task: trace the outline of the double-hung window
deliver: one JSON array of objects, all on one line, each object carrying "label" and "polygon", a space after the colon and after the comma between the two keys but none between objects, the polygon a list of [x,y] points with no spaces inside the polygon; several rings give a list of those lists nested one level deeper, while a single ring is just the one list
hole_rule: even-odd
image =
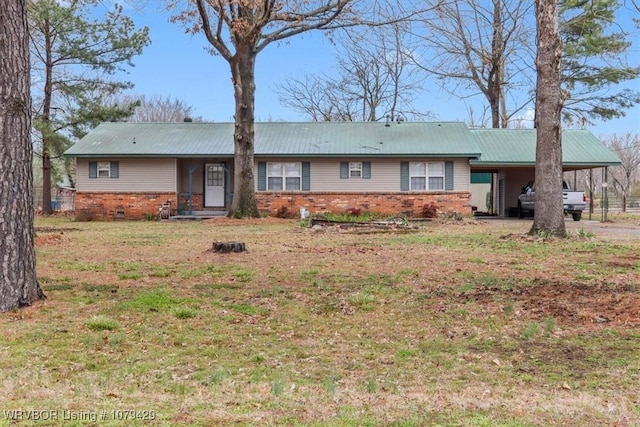
[{"label": "double-hung window", "polygon": [[110,177],[111,171],[111,169],[110,162],[97,162],[97,176],[100,177]]},{"label": "double-hung window", "polygon": [[119,178],[119,161],[90,161],[88,167],[89,165],[89,178]]},{"label": "double-hung window", "polygon": [[267,163],[267,190],[280,191],[286,190],[291,191],[301,191],[301,162],[274,162],[272,163]]},{"label": "double-hung window", "polygon": [[363,162],[349,162],[349,177],[353,178],[356,177],[362,177],[363,166]]},{"label": "double-hung window", "polygon": [[412,162],[410,165],[410,190],[414,191],[427,190],[444,190],[445,184],[445,167],[444,162]]}]

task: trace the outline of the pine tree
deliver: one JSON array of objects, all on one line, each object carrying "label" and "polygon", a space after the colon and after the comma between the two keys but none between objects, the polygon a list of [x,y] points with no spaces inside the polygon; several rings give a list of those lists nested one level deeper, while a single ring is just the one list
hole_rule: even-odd
[{"label": "pine tree", "polygon": [[0,8],[0,91],[0,255],[0,313],[27,305],[45,297],[36,279],[36,263],[34,243],[34,221],[32,176],[31,113],[30,108],[28,31],[26,15],[26,0],[5,0]]},{"label": "pine tree", "polygon": [[625,61],[627,49],[632,45],[627,39],[628,35],[616,24],[616,13],[622,6],[617,0],[565,0],[559,2],[560,30],[563,43],[562,69],[563,81],[563,89],[568,92],[563,111],[563,119],[569,123],[587,124],[595,119],[604,120],[625,116],[625,110],[632,107],[640,102],[640,91],[629,89],[614,90],[615,85],[639,78],[640,68],[627,65]]},{"label": "pine tree", "polygon": [[132,83],[114,80],[111,76],[131,63],[132,57],[141,53],[144,47],[149,44],[148,29],[136,30],[131,19],[123,15],[122,7],[116,4],[101,17],[92,18],[99,13],[98,0],[72,0],[64,2],[53,0],[35,0],[30,2],[28,11],[30,31],[34,109],[33,122],[42,160],[43,188],[43,212],[51,213],[52,159],[59,157],[74,140],[82,136],[93,126],[102,121],[118,120],[131,114],[136,104],[108,106],[103,99],[131,87]]}]

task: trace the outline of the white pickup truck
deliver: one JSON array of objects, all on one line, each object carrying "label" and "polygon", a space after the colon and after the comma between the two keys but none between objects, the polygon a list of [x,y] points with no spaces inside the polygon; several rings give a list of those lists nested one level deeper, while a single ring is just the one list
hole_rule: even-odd
[{"label": "white pickup truck", "polygon": [[[581,191],[572,191],[566,181],[563,181],[563,201],[565,214],[571,214],[574,221],[580,221],[583,212],[586,207],[587,198],[585,193]],[[530,181],[522,190],[522,194],[519,195],[517,208],[519,218],[523,218],[528,214],[533,214],[535,206],[535,194],[533,185]]]}]

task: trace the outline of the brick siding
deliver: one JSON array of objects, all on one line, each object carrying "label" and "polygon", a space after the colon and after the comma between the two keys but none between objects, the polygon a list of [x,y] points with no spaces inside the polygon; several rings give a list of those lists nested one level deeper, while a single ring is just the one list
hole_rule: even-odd
[{"label": "brick siding", "polygon": [[173,193],[100,193],[77,192],[75,198],[75,209],[76,219],[85,221],[90,220],[142,219],[145,218],[145,214],[158,215],[160,206],[168,201],[171,201],[172,214],[175,214],[177,195]]},{"label": "brick siding", "polygon": [[441,192],[417,193],[394,192],[390,193],[341,193],[333,192],[311,193],[295,193],[261,192],[257,193],[259,211],[267,213],[271,216],[277,216],[283,213],[293,216],[298,216],[303,207],[311,213],[326,212],[341,214],[353,209],[371,212],[394,215],[403,215],[417,217],[421,216],[422,208],[426,205],[434,204],[438,209],[438,213],[454,212],[467,215],[472,213],[470,192],[458,192]]},{"label": "brick siding", "polygon": [[[390,193],[349,193],[327,192],[316,193],[298,192],[257,192],[258,210],[272,216],[282,216],[297,217],[300,213],[300,208],[304,208],[311,213],[328,212],[339,214],[352,210],[357,210],[385,214],[419,217],[425,205],[435,205],[439,213],[460,213],[466,215],[471,214],[471,194],[467,192],[458,192],[441,192],[419,193],[394,192]],[[171,201],[171,215],[178,214],[177,193],[100,193],[78,192],[75,198],[75,211],[77,220],[143,219],[147,214],[158,215],[160,206],[167,201]],[[193,194],[193,210],[202,210],[202,194]]]}]

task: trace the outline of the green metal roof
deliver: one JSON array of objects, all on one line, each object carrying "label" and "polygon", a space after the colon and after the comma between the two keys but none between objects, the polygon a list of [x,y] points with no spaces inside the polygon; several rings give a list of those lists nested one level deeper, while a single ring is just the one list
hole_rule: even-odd
[{"label": "green metal roof", "polygon": [[[480,158],[471,160],[469,164],[480,166],[531,166],[535,165],[536,151],[536,129],[475,129],[470,131],[477,138],[481,152]],[[563,165],[579,167],[612,166],[619,165],[621,160],[588,130],[568,129],[562,131]]]},{"label": "green metal roof", "polygon": [[[388,124],[377,122],[270,122],[255,124],[255,156],[322,157],[363,157],[417,156],[474,158],[480,155],[479,144],[463,122],[393,122]],[[195,157],[234,156],[233,136],[234,123],[132,123],[110,122],[101,124],[65,152],[68,157]]]}]

